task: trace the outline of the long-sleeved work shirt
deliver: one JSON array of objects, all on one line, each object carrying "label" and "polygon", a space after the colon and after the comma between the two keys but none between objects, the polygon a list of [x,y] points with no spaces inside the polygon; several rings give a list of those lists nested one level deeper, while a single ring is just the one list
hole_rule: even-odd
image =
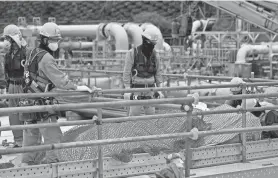
[{"label": "long-sleeved work shirt", "polygon": [[[129,50],[126,55],[124,68],[123,75],[123,80],[125,88],[130,88],[131,82],[132,73],[132,69],[134,64],[134,48],[133,48]],[[155,75],[154,76],[155,82],[158,88],[159,87],[162,85],[163,80],[162,76],[162,72],[161,65],[160,66],[161,61],[160,57],[158,53],[156,53],[156,68],[157,70]]]},{"label": "long-sleeved work shirt", "polygon": [[46,53],[38,64],[39,74],[41,77],[49,79],[55,86],[56,87],[62,89],[71,89],[76,90],[77,86],[71,81],[69,79],[67,74],[58,69],[57,63],[55,61],[53,57],[53,56],[48,53]]}]

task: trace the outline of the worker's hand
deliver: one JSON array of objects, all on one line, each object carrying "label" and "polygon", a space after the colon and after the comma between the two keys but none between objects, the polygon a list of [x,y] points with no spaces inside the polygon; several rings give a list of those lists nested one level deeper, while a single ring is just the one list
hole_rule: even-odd
[{"label": "worker's hand", "polygon": [[159,94],[158,98],[160,99],[164,98],[164,94],[160,91],[156,92]]},{"label": "worker's hand", "polygon": [[77,91],[86,91],[90,93],[91,93],[94,91],[88,87],[84,85],[81,86],[77,86],[76,92]]},{"label": "worker's hand", "polygon": [[125,93],[124,96],[125,101],[126,100],[130,100],[131,93]]}]

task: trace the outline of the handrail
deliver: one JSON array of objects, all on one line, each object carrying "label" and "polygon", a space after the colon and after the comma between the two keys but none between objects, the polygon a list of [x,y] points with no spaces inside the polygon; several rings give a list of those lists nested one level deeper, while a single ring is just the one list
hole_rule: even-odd
[{"label": "handrail", "polygon": [[[105,102],[91,103],[85,103],[63,104],[50,105],[36,106],[14,107],[4,108],[0,108],[0,113],[5,114],[16,112],[17,113],[31,113],[35,112],[56,111],[62,111],[78,109],[85,108],[97,108],[125,106],[146,105],[163,104],[167,103],[182,104],[187,104],[191,102],[194,102],[194,98],[190,96],[189,97],[175,98],[160,99],[142,100],[135,100],[129,101],[131,100]],[[271,93],[267,94],[245,94],[241,95],[221,96],[210,96],[198,97],[199,101],[226,100],[233,100],[242,99],[257,98],[274,97],[278,97],[278,93]]]},{"label": "handrail", "polygon": [[[68,121],[57,123],[50,123],[38,124],[22,125],[6,126],[2,126],[0,127],[0,131],[17,130],[31,129],[38,128],[42,128],[66,126],[83,125],[91,124],[95,124],[97,122],[94,120],[80,120],[76,121]],[[145,120],[160,119],[164,117],[170,118],[177,117],[183,117],[187,116],[187,112],[183,112],[181,113],[160,114],[144,116],[133,116],[125,117],[111,118],[107,118],[102,120],[102,123],[115,123],[131,121],[140,121]],[[256,111],[270,110],[274,109],[278,109],[278,106],[270,106],[266,107],[255,107],[247,109],[239,108],[224,110],[219,110],[203,111],[193,112],[192,115],[193,116],[217,114],[230,113],[240,113]]]},{"label": "handrail", "polygon": [[[61,90],[56,92],[36,93],[30,93],[10,94],[6,94],[0,95],[0,99],[7,99],[22,98],[26,98],[47,97],[54,97],[63,96],[84,95],[91,95],[98,94],[98,95],[114,93],[114,94],[119,93],[123,93],[127,92],[128,93],[137,92],[162,91],[183,90],[205,89],[216,88],[227,88],[243,86],[240,84],[214,84],[216,85],[212,85],[192,86],[179,86],[173,87],[149,88],[141,88],[121,89],[116,89],[98,90],[92,94],[87,92],[72,91],[66,90]],[[278,85],[278,81],[274,82],[248,83],[243,84],[248,87],[257,86],[265,86]]]},{"label": "handrail", "polygon": [[[19,148],[12,148],[2,149],[0,150],[0,154],[5,155],[7,154],[22,153],[38,151],[43,151],[59,149],[70,148],[74,147],[95,146],[120,143],[131,142],[143,141],[152,140],[156,140],[172,138],[185,137],[185,138],[192,137],[194,133],[188,132],[183,133],[164,134],[160,135],[145,136],[135,137],[130,137],[111,139],[102,140],[84,141],[73,142],[63,143],[59,143],[37,146],[31,146]],[[264,131],[278,130],[278,126],[276,124],[276,126],[254,127],[239,128],[233,129],[214,130],[206,131],[198,131],[198,136],[220,135],[221,134],[242,133]]]},{"label": "handrail", "polygon": [[[175,74],[167,74],[165,73],[161,75],[167,77],[184,78],[194,78],[198,79],[215,80],[222,80],[229,81],[234,78],[232,77],[227,77],[215,76],[211,76],[193,75]],[[96,73],[113,74],[123,74],[123,72],[121,71],[115,71],[101,70],[97,70],[77,69],[65,68],[61,68],[61,70],[66,71],[72,71],[87,72]],[[264,82],[271,82],[276,81],[278,80],[274,80],[259,78],[243,78],[244,81]]]}]

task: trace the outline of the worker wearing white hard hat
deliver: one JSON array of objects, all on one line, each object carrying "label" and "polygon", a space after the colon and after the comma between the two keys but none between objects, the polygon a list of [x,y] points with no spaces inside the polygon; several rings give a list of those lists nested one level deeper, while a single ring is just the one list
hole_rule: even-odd
[{"label": "worker wearing white hard hat", "polygon": [[[131,88],[139,88],[158,87],[162,87],[162,72],[160,64],[160,58],[158,54],[154,49],[155,46],[158,40],[158,35],[152,31],[147,29],[142,34],[142,44],[129,50],[126,56],[124,69],[123,76],[123,81],[126,89]],[[124,94],[124,98],[128,100],[132,99],[131,96],[140,96],[133,99],[150,99],[157,97],[158,98],[163,98],[164,96],[160,91],[155,94],[154,92],[142,92],[128,93],[130,92]],[[141,115],[141,106],[131,106],[129,112],[129,116]],[[148,106],[143,106],[146,115],[151,115],[155,113],[155,108]]]},{"label": "worker wearing white hard hat", "polygon": [[[239,86],[235,87],[232,87],[230,90],[234,96],[235,95],[242,94],[242,87],[241,85],[245,83],[242,79],[238,77],[234,77],[230,82],[230,84],[234,84]],[[241,105],[242,101],[243,100],[228,100],[224,103],[227,104],[236,108],[236,107]]]},{"label": "worker wearing white hard hat", "polygon": [[[24,79],[23,80],[24,72],[24,67],[22,64],[26,59],[26,42],[22,36],[20,29],[14,24],[10,24],[5,27],[3,33],[4,40],[3,51],[5,54],[4,60],[5,78],[7,85],[7,93],[12,94],[23,93],[23,89]],[[23,130],[13,130],[14,142],[14,147],[21,147],[23,140]],[[9,113],[9,119],[10,125],[21,125],[24,123],[20,119],[19,113]],[[14,99],[9,99],[8,103],[9,107],[18,107],[19,98]]]},{"label": "worker wearing white hard hat", "polygon": [[[234,87],[230,89],[233,95],[238,95],[242,94],[242,89],[243,89],[241,85],[245,83],[242,79],[238,77],[234,77],[231,81],[230,84],[235,84],[239,86],[235,87]],[[248,108],[257,107],[261,107],[261,106],[258,100],[253,98],[251,99],[247,99],[246,102],[246,107]],[[225,104],[227,104],[231,106],[236,108],[238,107],[242,107],[242,99],[237,99],[239,100],[229,100],[225,101]],[[254,112],[250,112],[257,117],[260,117],[263,112],[264,114],[264,111],[252,111]],[[246,94],[251,93],[248,91],[246,91]]]},{"label": "worker wearing white hard hat", "polygon": [[[32,49],[25,64],[25,81],[26,85],[25,92],[37,93],[50,91],[55,88],[58,88],[68,90],[84,91],[92,93],[95,90],[85,86],[78,86],[68,79],[67,75],[58,69],[57,63],[54,61],[53,52],[58,50],[60,40],[62,39],[58,25],[52,22],[48,22],[42,26],[40,33],[40,43],[39,48]],[[44,139],[44,144],[54,144],[60,142],[62,134],[60,127],[47,127],[49,128],[37,129],[28,129],[24,130],[24,137],[23,146],[31,146],[38,145],[42,135]],[[34,114],[30,113],[21,114],[26,124],[43,123],[57,123],[58,115],[55,111],[51,112],[46,111]],[[28,99],[27,102],[21,102],[20,106],[30,105],[34,103],[37,105],[54,105],[54,98],[37,98],[35,99]],[[36,152],[28,152],[23,154],[22,159],[22,165],[38,164],[36,157],[38,156]],[[56,155],[57,150],[46,151],[45,158],[39,163],[45,164],[54,163],[59,161],[57,154]]]}]

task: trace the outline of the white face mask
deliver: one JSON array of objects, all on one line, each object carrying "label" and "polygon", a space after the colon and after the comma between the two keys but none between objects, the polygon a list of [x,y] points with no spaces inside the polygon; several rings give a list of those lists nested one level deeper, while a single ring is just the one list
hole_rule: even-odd
[{"label": "white face mask", "polygon": [[58,43],[49,43],[48,46],[51,51],[56,51],[58,48]]},{"label": "white face mask", "polygon": [[11,44],[8,40],[4,40],[3,45],[3,52],[5,53],[9,52],[11,48]]}]

